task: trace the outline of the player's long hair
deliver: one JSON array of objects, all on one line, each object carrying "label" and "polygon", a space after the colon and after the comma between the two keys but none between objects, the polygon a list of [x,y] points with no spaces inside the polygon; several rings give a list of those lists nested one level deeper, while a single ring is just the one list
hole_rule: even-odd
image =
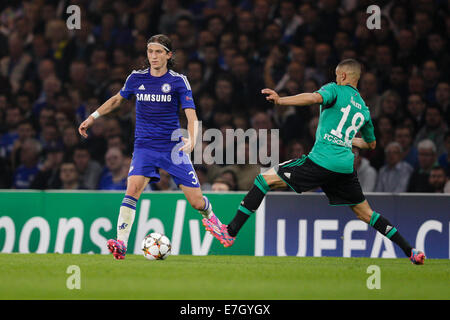
[{"label": "player's long hair", "polygon": [[[172,42],[170,38],[163,34],[158,34],[153,36],[147,41],[147,46],[149,45],[148,44],[154,42],[159,43],[168,49],[170,50],[168,51],[165,49],[168,52],[173,52],[172,46]],[[174,67],[175,63],[173,55],[172,56],[167,62],[167,67],[168,69],[172,69]],[[144,68],[146,68],[150,67],[150,63],[146,57],[144,64]]]}]

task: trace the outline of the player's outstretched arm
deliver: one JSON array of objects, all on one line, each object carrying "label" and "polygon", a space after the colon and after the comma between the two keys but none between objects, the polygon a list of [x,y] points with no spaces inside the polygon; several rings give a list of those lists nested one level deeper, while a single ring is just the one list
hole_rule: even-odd
[{"label": "player's outstretched arm", "polygon": [[277,105],[284,106],[305,106],[315,104],[319,104],[323,102],[323,97],[318,93],[304,93],[296,95],[290,96],[280,97],[274,90],[265,88],[261,92],[266,95],[266,100],[270,101]]},{"label": "player's outstretched arm", "polygon": [[105,103],[104,103],[93,113],[84,121],[81,123],[78,129],[79,133],[85,138],[88,138],[87,131],[93,124],[96,118],[100,116],[105,115],[109,113],[115,109],[120,106],[121,102],[125,99],[119,94],[121,93],[117,93],[117,94],[108,99]]},{"label": "player's outstretched arm", "polygon": [[192,152],[195,146],[195,142],[197,141],[198,129],[198,120],[195,109],[191,108],[186,108],[185,111],[186,117],[188,122],[187,127],[189,135],[189,139],[183,138],[182,139],[185,145],[178,150],[188,153]]},{"label": "player's outstretched arm", "polygon": [[376,145],[376,141],[373,141],[369,143],[365,142],[362,138],[355,137],[352,141],[352,145],[361,149],[375,149]]}]

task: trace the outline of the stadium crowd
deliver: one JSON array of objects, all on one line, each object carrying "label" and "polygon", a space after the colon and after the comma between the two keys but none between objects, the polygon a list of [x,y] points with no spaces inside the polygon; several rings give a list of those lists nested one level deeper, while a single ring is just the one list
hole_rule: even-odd
[{"label": "stadium crowd", "polygon": [[[301,1],[279,0],[194,0],[188,1],[166,0],[77,0],[25,0],[21,1],[2,1],[0,5],[0,188],[124,190],[132,153],[134,129],[134,101],[128,101],[112,115],[98,118],[85,140],[77,132],[78,125],[101,104],[120,90],[130,72],[145,65],[147,40],[154,34],[163,33],[170,36],[175,50],[175,71],[187,75],[203,128],[234,129],[280,129],[280,161],[300,157],[311,149],[318,123],[319,107],[276,107],[268,103],[260,92],[263,87],[273,88],[282,96],[318,90],[323,84],[335,80],[334,69],[339,60],[355,57],[364,66],[358,89],[370,109],[377,136],[377,149],[368,151],[354,149],[355,166],[364,192],[450,192],[450,125],[449,52],[450,19],[448,1],[422,0],[376,1],[381,9],[381,28],[370,30],[366,23],[369,15],[366,10],[372,1],[340,0]],[[247,190],[263,166],[256,164],[231,165],[203,164],[195,167],[203,190]],[[69,30],[66,23],[70,15],[65,9],[73,3],[81,8],[80,29]],[[161,180],[148,189],[173,190],[177,188],[168,174],[161,171]],[[180,112],[180,124],[185,128],[185,120]]]}]

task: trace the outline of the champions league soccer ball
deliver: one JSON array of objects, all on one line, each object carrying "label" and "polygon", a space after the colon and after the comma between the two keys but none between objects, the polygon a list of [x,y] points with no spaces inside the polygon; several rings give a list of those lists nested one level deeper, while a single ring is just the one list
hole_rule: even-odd
[{"label": "champions league soccer ball", "polygon": [[154,232],[149,234],[143,239],[142,243],[141,248],[144,254],[144,257],[150,260],[163,260],[167,258],[170,254],[171,250],[171,245],[170,241],[168,237],[159,233]]}]

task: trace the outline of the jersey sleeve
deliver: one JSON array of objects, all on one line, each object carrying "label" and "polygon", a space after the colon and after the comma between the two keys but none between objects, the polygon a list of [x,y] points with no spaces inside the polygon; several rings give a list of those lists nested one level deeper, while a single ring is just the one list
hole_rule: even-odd
[{"label": "jersey sleeve", "polygon": [[120,95],[124,98],[129,100],[134,93],[134,91],[132,88],[133,76],[132,78],[133,73],[131,73],[127,78],[124,85],[120,91]]},{"label": "jersey sleeve", "polygon": [[375,141],[376,139],[374,132],[374,127],[371,119],[369,117],[369,120],[360,128],[361,135],[365,142],[369,143]]},{"label": "jersey sleeve", "polygon": [[337,97],[337,86],[335,83],[331,82],[323,86],[318,90],[315,92],[320,94],[321,95],[323,99],[323,103],[322,104],[323,106],[327,106],[333,104]]},{"label": "jersey sleeve", "polygon": [[182,75],[180,81],[179,90],[178,88],[179,93],[179,97],[182,110],[183,109],[190,108],[195,109],[195,104],[194,102],[191,88],[186,76]]}]

